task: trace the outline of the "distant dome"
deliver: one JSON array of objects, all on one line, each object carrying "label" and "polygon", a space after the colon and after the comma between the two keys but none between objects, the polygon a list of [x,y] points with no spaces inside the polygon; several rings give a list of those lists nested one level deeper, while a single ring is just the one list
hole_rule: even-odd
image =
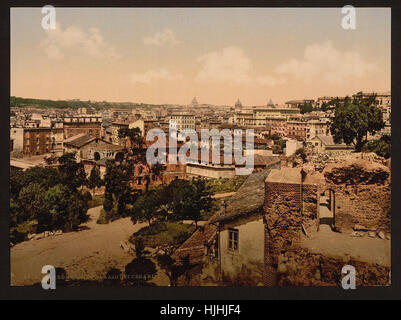
[{"label": "distant dome", "polygon": [[240,100],[238,99],[235,104],[235,107],[242,107],[242,104]]},{"label": "distant dome", "polygon": [[198,106],[198,102],[195,96],[192,100],[191,105],[194,106]]},{"label": "distant dome", "polygon": [[267,104],[267,106],[274,106],[274,104],[271,98],[270,98]]}]

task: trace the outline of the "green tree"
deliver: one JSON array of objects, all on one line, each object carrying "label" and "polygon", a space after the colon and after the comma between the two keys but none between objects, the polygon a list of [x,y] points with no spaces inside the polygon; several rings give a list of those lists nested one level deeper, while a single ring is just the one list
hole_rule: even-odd
[{"label": "green tree", "polygon": [[106,165],[106,172],[104,178],[104,182],[106,189],[106,193],[109,194],[109,200],[112,201],[114,207],[114,201],[115,199],[119,215],[123,215],[126,207],[127,201],[130,197],[132,191],[130,185],[132,174],[132,164],[129,162],[119,162],[111,160],[107,160]]},{"label": "green tree", "polygon": [[39,184],[46,189],[47,189],[61,183],[58,170],[53,167],[44,167],[36,166],[26,170],[24,173],[24,184],[27,185],[34,182]]},{"label": "green tree", "polygon": [[321,107],[321,111],[326,112],[328,109],[328,104],[325,102],[323,102]]},{"label": "green tree", "polygon": [[83,163],[77,163],[75,157],[75,153],[66,153],[58,159],[59,163],[59,167],[58,168],[59,172],[60,180],[62,184],[68,186],[72,191],[76,191],[80,187],[87,184],[86,174],[84,168]]},{"label": "green tree", "polygon": [[65,231],[69,231],[76,230],[80,224],[88,220],[87,209],[88,211],[88,197],[77,192],[73,192],[66,186],[59,184],[46,191],[45,198],[47,210],[38,221],[42,230],[48,230],[61,229]]},{"label": "green tree", "polygon": [[391,137],[390,137],[386,135],[376,140],[367,141],[369,142],[365,143],[362,149],[363,152],[374,152],[378,155],[387,159],[391,157]]},{"label": "green tree", "polygon": [[124,139],[126,148],[127,146],[127,141],[129,141],[130,150],[125,156],[133,159],[142,163],[145,163],[146,159],[146,151],[144,147],[144,140],[142,136],[140,128],[134,127],[136,128],[123,128],[119,129],[118,135],[120,139]]},{"label": "green tree", "polygon": [[314,109],[311,103],[303,103],[300,107],[300,113],[302,114],[312,112]]},{"label": "green tree", "polygon": [[71,199],[71,193],[69,188],[63,185],[59,184],[47,190],[45,196],[45,200],[47,207],[46,215],[45,213],[40,217],[38,217],[38,222],[42,229],[44,230],[67,229],[65,228],[69,223],[69,206]]},{"label": "green tree", "polygon": [[188,203],[188,207],[186,211],[186,217],[194,221],[197,229],[197,224],[203,214],[208,211],[212,209],[213,204],[213,200],[211,197],[211,193],[209,188],[204,179],[194,179],[191,183],[192,191],[190,200]]},{"label": "green tree", "polygon": [[88,180],[88,186],[92,191],[93,189],[93,195],[95,192],[95,188],[98,187],[98,188],[102,186],[103,184],[103,180],[101,179],[100,172],[99,168],[95,165],[92,169]]},{"label": "green tree", "polygon": [[131,220],[135,223],[148,221],[149,227],[152,226],[152,222],[155,218],[159,218],[162,214],[159,212],[162,210],[163,200],[161,192],[158,190],[151,190],[139,197],[134,204],[130,212]]},{"label": "green tree", "polygon": [[191,181],[178,179],[171,182],[166,191],[170,196],[168,203],[169,210],[171,213],[170,217],[177,220],[186,219],[190,219],[194,221],[196,226],[202,215],[202,214],[211,209],[213,205],[213,201],[211,197],[212,193],[205,180],[201,179],[195,179]]},{"label": "green tree", "polygon": [[25,186],[24,173],[22,170],[19,170],[12,167],[10,167],[10,198],[12,198],[17,201],[20,192],[23,187]]},{"label": "green tree", "polygon": [[372,104],[372,99],[367,100],[361,99],[355,99],[352,101],[338,106],[335,111],[335,115],[330,125],[330,131],[333,137],[335,143],[340,143],[344,141],[347,145],[354,144],[356,152],[360,152],[364,144],[367,140],[367,134],[369,133],[373,135],[378,131],[384,128],[384,124],[381,110]]},{"label": "green tree", "polygon": [[21,210],[21,214],[20,221],[26,221],[30,220],[39,219],[44,214],[45,214],[47,209],[44,196],[46,191],[44,188],[37,183],[32,183],[27,186],[22,188],[19,194],[18,200]]}]

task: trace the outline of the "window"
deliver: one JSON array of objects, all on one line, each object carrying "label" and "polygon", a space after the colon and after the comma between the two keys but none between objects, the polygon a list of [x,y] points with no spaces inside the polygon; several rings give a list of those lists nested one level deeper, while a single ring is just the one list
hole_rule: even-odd
[{"label": "window", "polygon": [[238,251],[238,247],[239,241],[238,243],[239,235],[239,230],[237,229],[229,229],[228,232],[229,237],[228,242],[228,246],[229,250]]}]

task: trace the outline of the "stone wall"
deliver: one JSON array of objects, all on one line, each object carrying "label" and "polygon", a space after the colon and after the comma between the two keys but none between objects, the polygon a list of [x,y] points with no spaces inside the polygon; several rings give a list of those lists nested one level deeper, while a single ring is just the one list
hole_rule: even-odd
[{"label": "stone wall", "polygon": [[[265,201],[264,210],[267,214],[279,196],[283,196],[283,201],[289,206],[290,210],[295,211],[300,211],[301,207],[301,189],[300,184],[285,183],[271,182],[265,182]],[[304,184],[302,187],[303,210],[303,214],[306,218],[311,219],[315,219],[317,216],[317,191],[318,189],[316,185]]]},{"label": "stone wall", "polygon": [[264,259],[263,282],[264,286],[336,286],[341,285],[342,274],[341,273],[342,267],[347,264],[354,266],[357,273],[357,277],[356,282],[357,286],[374,286],[379,285],[383,286],[388,285],[390,268],[348,259],[338,259],[310,252],[306,249],[301,247],[302,224],[305,224],[305,217],[301,217],[299,211],[294,210],[294,205],[289,202],[285,202],[285,194],[275,198],[272,204],[268,206],[269,210],[265,215],[265,229],[264,242],[265,254]]},{"label": "stone wall", "polygon": [[358,159],[338,164],[332,165],[328,165],[323,172],[326,180],[326,186],[335,191],[335,220],[336,226],[343,230],[349,230],[353,228],[355,224],[359,224],[371,229],[389,232],[390,230],[391,212],[391,189],[390,172],[389,168],[381,164],[365,160]]},{"label": "stone wall", "polygon": [[361,225],[373,230],[382,230],[386,232],[390,232],[391,220],[391,216],[390,212],[391,208],[391,186],[367,186],[361,185],[355,188],[350,186],[347,187],[339,186],[332,187],[335,191],[335,198],[336,204],[335,213],[336,219],[335,221],[336,227],[346,231],[351,230],[355,224]]}]

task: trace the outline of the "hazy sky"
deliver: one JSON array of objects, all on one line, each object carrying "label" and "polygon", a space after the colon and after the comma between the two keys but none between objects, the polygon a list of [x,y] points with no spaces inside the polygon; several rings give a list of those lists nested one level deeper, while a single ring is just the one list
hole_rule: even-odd
[{"label": "hazy sky", "polygon": [[356,30],[344,30],[341,26],[342,13],[340,8],[315,9],[229,8],[193,9],[167,8],[163,9],[57,8],[56,15],[57,26],[55,30],[44,30],[41,25],[42,15],[40,8],[16,8],[11,10],[11,95],[36,98],[123,101],[155,103],[189,104],[195,95],[200,103],[224,104],[233,105],[238,97],[244,105],[264,105],[270,97],[275,103],[282,103],[290,99],[313,98],[324,95],[340,95],[352,94],[358,91],[386,91],[391,89],[391,10],[386,8],[356,9]]}]

